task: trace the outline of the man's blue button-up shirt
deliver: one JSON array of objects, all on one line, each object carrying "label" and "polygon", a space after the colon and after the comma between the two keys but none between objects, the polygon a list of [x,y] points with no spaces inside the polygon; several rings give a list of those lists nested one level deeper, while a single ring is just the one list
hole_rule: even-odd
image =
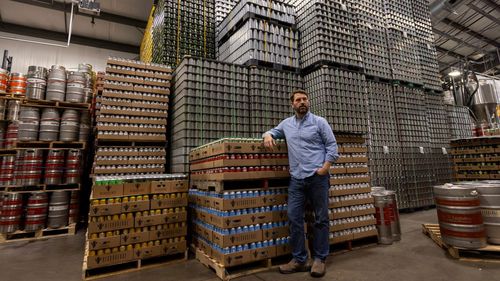
[{"label": "man's blue button-up shirt", "polygon": [[303,179],[312,176],[327,161],[333,163],[339,158],[336,140],[331,128],[325,119],[308,112],[302,119],[298,119],[295,115],[284,120],[276,127],[267,132],[275,139],[286,139],[288,150],[289,163],[291,176],[297,179]]}]

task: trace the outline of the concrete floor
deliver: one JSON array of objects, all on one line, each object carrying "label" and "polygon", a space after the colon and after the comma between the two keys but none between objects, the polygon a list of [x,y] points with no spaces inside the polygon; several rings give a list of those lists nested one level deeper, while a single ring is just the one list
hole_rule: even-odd
[{"label": "concrete floor", "polygon": [[[403,240],[390,246],[374,246],[330,257],[327,262],[328,271],[323,280],[348,281],[389,281],[393,280],[418,281],[450,280],[459,281],[491,281],[500,280],[500,267],[498,263],[477,263],[461,262],[448,258],[443,250],[421,232],[421,223],[436,223],[436,210],[431,210],[401,215],[402,233]],[[71,236],[31,242],[19,242],[0,244],[0,281],[32,280],[41,281],[74,281],[81,280],[82,259],[84,244],[84,232],[80,231],[76,236]],[[125,274],[99,280],[108,281],[159,280],[166,281],[170,280],[175,281],[187,280],[194,281],[214,281],[218,280],[214,273],[195,260],[190,260],[184,263],[177,264]],[[283,280],[292,281],[319,280],[310,277],[308,273],[298,273],[290,275],[282,275],[275,270],[237,279],[241,281],[278,281]]]}]

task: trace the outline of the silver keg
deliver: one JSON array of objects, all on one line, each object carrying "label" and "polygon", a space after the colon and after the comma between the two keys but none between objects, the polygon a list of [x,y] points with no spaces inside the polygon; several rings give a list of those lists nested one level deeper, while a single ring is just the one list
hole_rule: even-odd
[{"label": "silver keg", "polygon": [[6,115],[7,107],[7,100],[3,99],[1,100],[0,101],[0,120],[4,120]]},{"label": "silver keg", "polygon": [[48,80],[46,96],[46,100],[55,101],[65,101],[67,75],[65,67],[58,65],[53,65],[48,76]]},{"label": "silver keg", "polygon": [[6,127],[6,124],[1,122],[0,123],[0,149],[3,149],[5,146]]},{"label": "silver keg", "polygon": [[7,111],[7,120],[12,121],[18,121],[20,108],[21,108],[21,102],[18,100],[11,100],[8,102]]},{"label": "silver keg", "polygon": [[68,142],[71,141],[78,141],[79,123],[80,117],[78,111],[73,109],[66,109],[63,113],[61,120],[59,140]]},{"label": "silver keg", "polygon": [[0,233],[11,233],[16,231],[20,229],[21,223],[21,219],[23,211],[23,199],[21,193],[17,193],[5,192],[2,196],[2,208],[0,212]]},{"label": "silver keg", "polygon": [[55,149],[48,150],[47,159],[45,163],[45,184],[50,185],[54,185],[61,184],[63,176],[65,158],[64,151],[65,150]]},{"label": "silver keg", "polygon": [[77,184],[81,183],[80,175],[81,167],[81,150],[77,149],[69,149],[66,158],[66,162],[65,183],[68,184]]},{"label": "silver keg", "polygon": [[44,227],[46,222],[48,207],[48,197],[46,192],[33,192],[30,196],[27,203],[26,207],[24,227],[24,231],[30,232],[45,228]]},{"label": "silver keg", "polygon": [[5,156],[1,158],[0,171],[0,186],[6,186],[15,185],[16,183],[15,175],[16,167],[16,156]]},{"label": "silver keg", "polygon": [[481,213],[479,195],[476,188],[472,185],[458,185],[446,184],[448,185],[436,186],[433,188],[441,234],[444,243],[454,246],[470,249],[480,248],[486,246],[486,237],[485,230]]},{"label": "silver keg", "polygon": [[385,190],[381,193],[387,197],[386,199],[389,203],[388,202],[388,207],[390,211],[391,215],[391,230],[394,242],[395,241],[400,241],[401,239],[401,228],[400,223],[398,206],[397,201],[396,192],[388,190]]},{"label": "silver keg", "polygon": [[83,103],[85,98],[85,94],[84,89],[86,81],[85,73],[83,72],[70,72],[68,76],[68,79],[66,87],[66,99],[64,99],[68,102],[77,103]]},{"label": "silver keg", "polygon": [[40,124],[39,141],[57,141],[59,136],[60,116],[58,109],[50,108],[43,108],[40,120]]},{"label": "silver keg", "polygon": [[9,82],[7,92],[12,95],[24,96],[26,93],[27,82],[27,78],[24,74],[20,73],[11,73]]},{"label": "silver keg", "polygon": [[48,216],[48,228],[58,228],[66,226],[68,223],[68,218],[69,210],[68,212],[69,200],[69,192],[65,191],[54,191],[51,195],[50,200]]},{"label": "silver keg", "polygon": [[69,218],[68,225],[73,224],[78,222],[79,212],[79,191],[77,190],[73,190],[75,191],[71,191],[71,196],[69,208]]},{"label": "silver keg", "polygon": [[476,183],[475,187],[479,193],[481,211],[484,222],[487,237],[487,241],[492,244],[500,244],[500,181],[487,181]]},{"label": "silver keg", "polygon": [[26,96],[28,99],[41,100],[45,99],[45,94],[47,83],[47,74],[48,72],[46,68],[37,66],[29,66],[28,69],[27,79]]},{"label": "silver keg", "polygon": [[389,197],[382,193],[372,193],[374,200],[374,205],[376,212],[375,216],[377,221],[376,225],[378,232],[378,239],[380,244],[388,245],[392,244],[394,240],[392,232],[391,223],[392,210],[390,208],[391,203]]},{"label": "silver keg", "polygon": [[79,135],[78,140],[82,142],[84,142],[88,141],[88,139],[90,131],[91,124],[90,123],[90,116],[88,111],[83,111],[80,117],[80,122]]},{"label": "silver keg", "polygon": [[5,135],[5,148],[7,149],[11,149],[16,147],[16,143],[18,138],[18,122],[16,121],[11,123],[7,125],[7,131]]},{"label": "silver keg", "polygon": [[40,185],[42,177],[43,161],[43,150],[39,149],[26,149],[26,150],[18,152],[18,156],[16,160],[16,185],[31,186]]},{"label": "silver keg", "polygon": [[35,141],[38,139],[38,135],[40,120],[40,108],[22,106],[19,114],[18,141]]}]

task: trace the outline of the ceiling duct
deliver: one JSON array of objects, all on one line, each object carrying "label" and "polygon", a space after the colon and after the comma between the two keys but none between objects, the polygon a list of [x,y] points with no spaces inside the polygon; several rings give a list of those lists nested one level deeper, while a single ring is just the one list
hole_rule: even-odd
[{"label": "ceiling duct", "polygon": [[466,5],[474,1],[472,0],[436,0],[430,4],[431,18],[434,24],[435,24],[441,21],[446,18],[449,14],[453,13],[458,6],[462,5]]}]

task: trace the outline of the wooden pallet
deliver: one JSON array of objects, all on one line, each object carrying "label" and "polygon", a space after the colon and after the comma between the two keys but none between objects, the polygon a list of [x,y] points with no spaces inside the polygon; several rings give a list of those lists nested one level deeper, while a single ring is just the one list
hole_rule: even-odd
[{"label": "wooden pallet", "polygon": [[93,280],[97,279],[110,277],[122,274],[134,272],[142,270],[149,269],[182,262],[186,261],[188,257],[188,251],[186,250],[185,252],[166,256],[152,257],[153,258],[143,259],[137,260],[121,264],[113,265],[108,266],[99,268],[91,269],[87,269],[85,261],[83,267],[83,273],[82,280]]},{"label": "wooden pallet", "polygon": [[0,234],[0,243],[14,242],[25,241],[29,241],[43,239],[59,237],[71,235],[76,235],[76,224],[70,224],[68,226],[56,229],[43,229],[32,232],[21,231],[17,231],[13,233],[5,234]]},{"label": "wooden pallet", "polygon": [[196,248],[195,256],[197,260],[201,263],[206,267],[213,270],[220,279],[224,281],[231,280],[237,278],[254,274],[276,268],[280,265],[289,262],[290,257],[284,256],[273,258],[266,259],[259,261],[231,267],[226,267],[222,265],[207,255],[200,249]]},{"label": "wooden pallet", "polygon": [[78,141],[74,142],[52,141],[47,142],[43,141],[31,141],[23,142],[19,141],[15,143],[15,148],[13,149],[31,149],[35,148],[42,149],[85,149],[86,147],[86,142],[80,142]]},{"label": "wooden pallet", "polygon": [[489,245],[483,248],[477,249],[465,249],[445,244],[442,240],[440,232],[439,224],[423,224],[422,229],[423,233],[429,237],[440,247],[447,251],[447,252],[452,258],[457,259],[461,261],[474,262],[485,262],[500,263],[500,245]]},{"label": "wooden pallet", "polygon": [[220,193],[224,191],[232,191],[252,189],[265,188],[274,188],[279,187],[288,188],[289,182],[289,178],[283,178],[281,179],[271,179],[249,180],[239,180],[217,181],[206,181],[200,180],[191,182],[191,187],[194,188],[201,189],[199,190],[214,191]]},{"label": "wooden pallet", "polygon": [[13,192],[19,192],[24,193],[22,192],[44,191],[48,192],[53,191],[68,191],[79,190],[80,188],[80,184],[63,184],[55,185],[39,184],[41,185],[27,186],[15,186],[17,185],[10,186],[0,187],[0,191]]}]

